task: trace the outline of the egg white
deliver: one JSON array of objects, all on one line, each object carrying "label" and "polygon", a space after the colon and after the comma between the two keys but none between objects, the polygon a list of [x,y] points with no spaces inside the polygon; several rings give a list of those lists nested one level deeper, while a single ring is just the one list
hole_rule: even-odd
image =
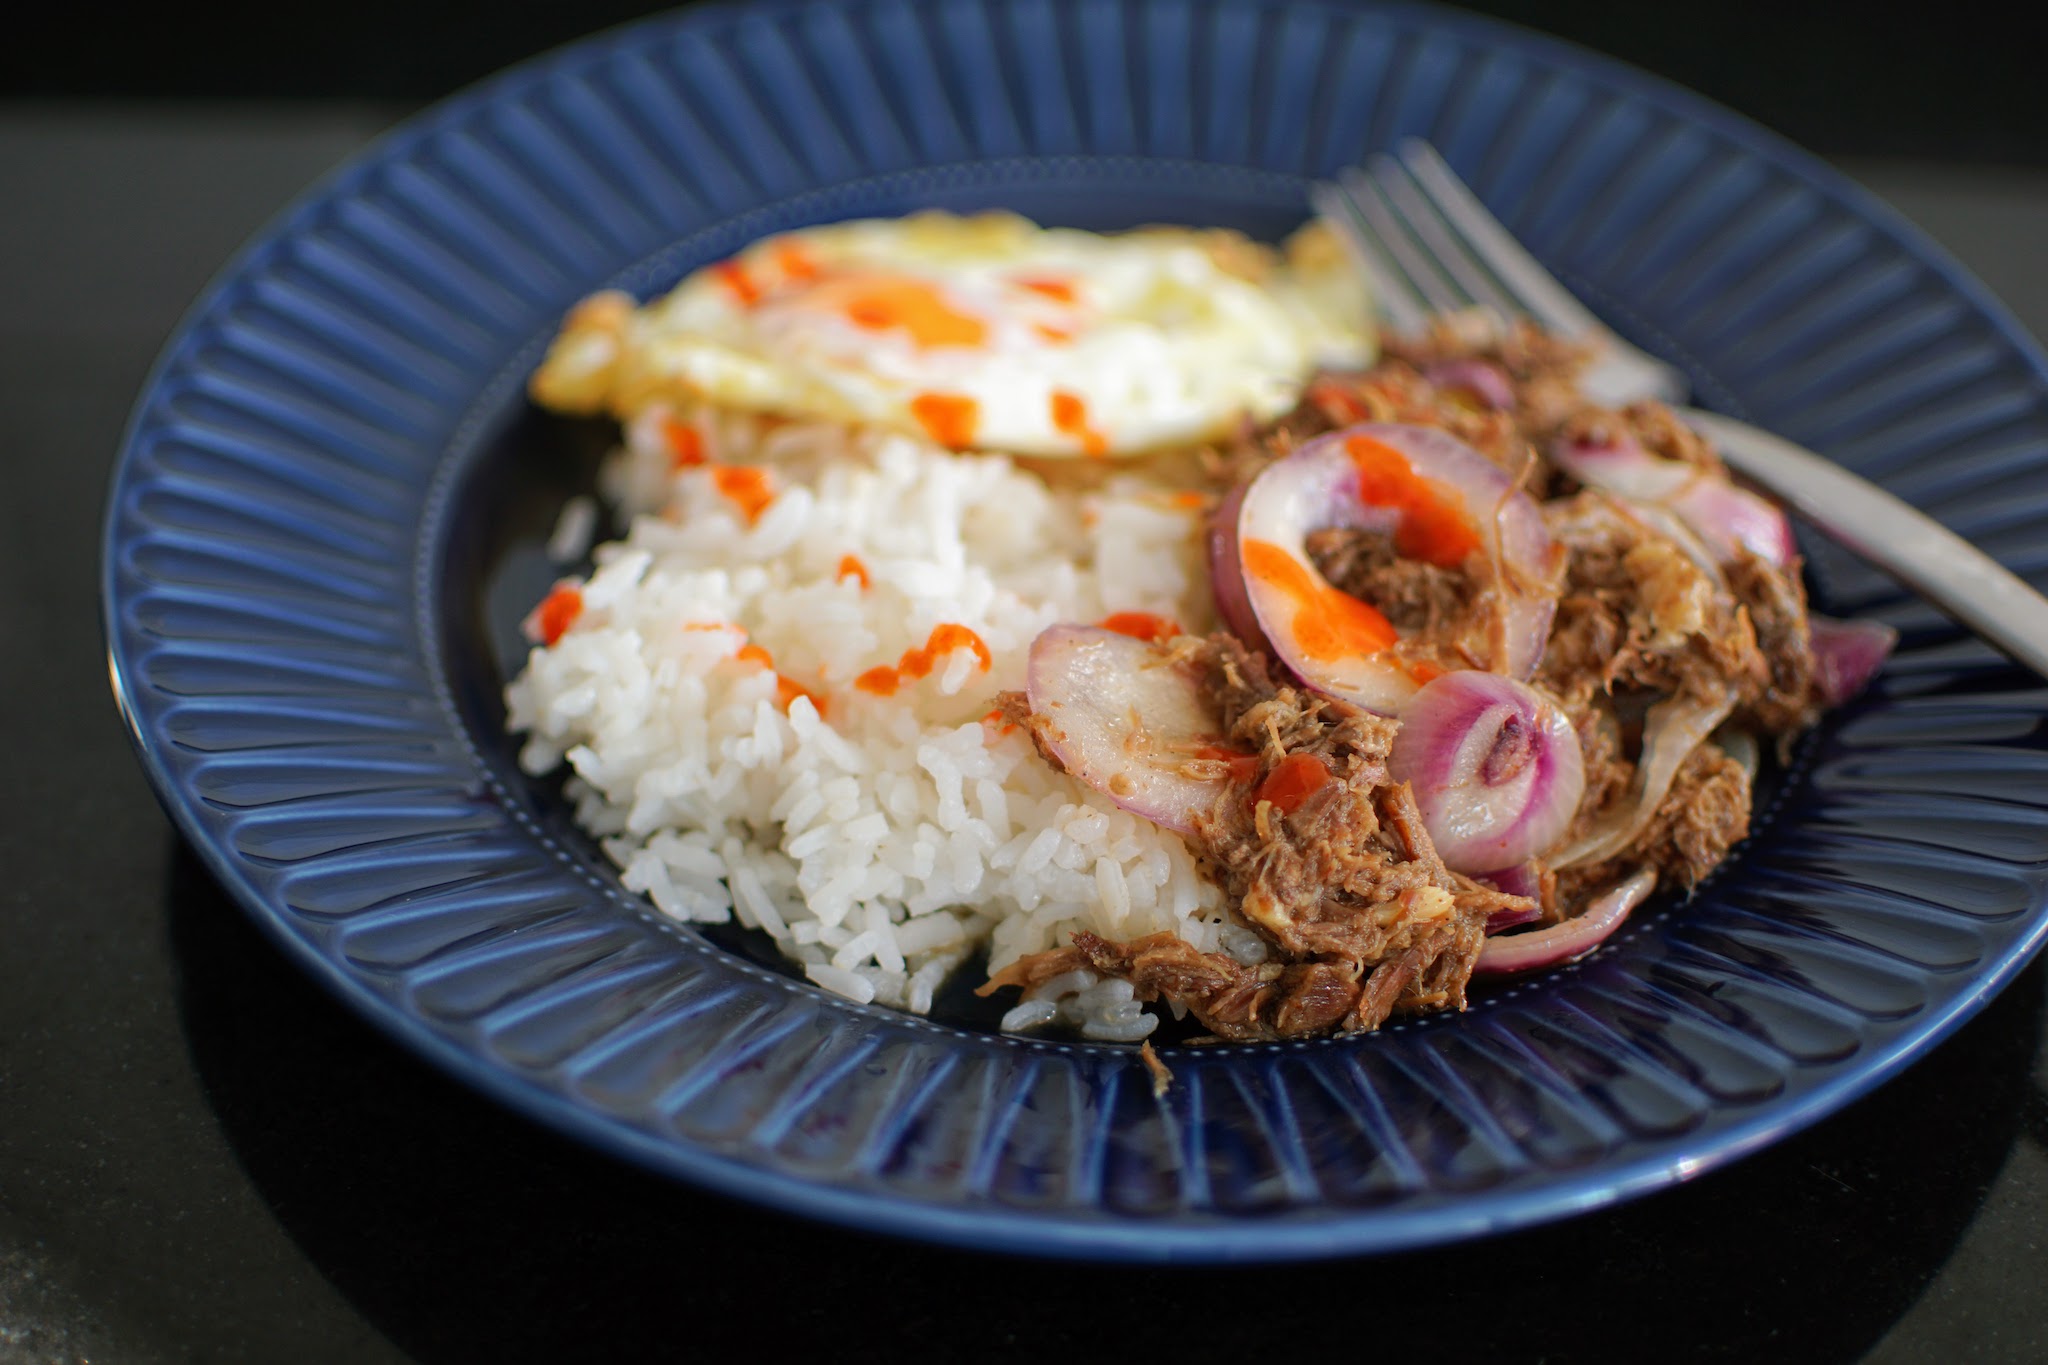
[{"label": "egg white", "polygon": [[574,314],[534,384],[536,396],[564,407],[609,407],[623,417],[651,402],[707,402],[789,417],[858,422],[925,436],[944,444],[1044,456],[1120,456],[1201,442],[1286,412],[1317,367],[1360,368],[1373,359],[1368,300],[1348,261],[1329,249],[1271,253],[1229,235],[1154,229],[1116,236],[1038,227],[1011,214],[956,216],[930,212],[898,220],[861,220],[784,233],[691,275],[667,296],[639,310],[591,301],[583,328]]}]

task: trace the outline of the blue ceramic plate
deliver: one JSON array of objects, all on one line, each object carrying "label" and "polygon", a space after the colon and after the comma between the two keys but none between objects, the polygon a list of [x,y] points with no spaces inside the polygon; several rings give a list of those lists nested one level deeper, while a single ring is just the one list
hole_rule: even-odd
[{"label": "blue ceramic plate", "polygon": [[1587,962],[1484,997],[1471,1011],[1342,1042],[1172,1051],[1175,1085],[1156,1100],[1132,1050],[1015,1039],[848,1004],[649,913],[515,765],[497,705],[512,620],[545,581],[531,546],[588,472],[592,433],[531,414],[520,386],[565,307],[600,285],[648,293],[768,232],[847,216],[1004,205],[1048,221],[1101,228],[1172,219],[1278,235],[1304,217],[1307,181],[1411,133],[1431,139],[1505,220],[1625,335],[1686,368],[1707,403],[1776,429],[1880,480],[2024,570],[2048,570],[2048,376],[2034,347],[1966,274],[1861,192],[1756,128],[1654,80],[1531,35],[1424,9],[1232,0],[853,0],[701,10],[600,36],[461,94],[385,139],[308,196],[240,257],[183,324],[142,396],[114,481],[106,536],[105,611],[118,692],[144,761],[173,816],[219,877],[294,959],[395,1037],[503,1102],[613,1153],[738,1196],[875,1229],[1015,1250],[1137,1259],[1245,1260],[1412,1247],[1555,1217],[1647,1191],[1770,1142],[1874,1087],[1955,1027],[2020,968],[2048,926],[2048,692],[1881,580],[1815,546],[1822,607],[1892,620],[1906,642],[1872,693],[1803,741],[1749,842],[1690,902],[1657,905]]}]

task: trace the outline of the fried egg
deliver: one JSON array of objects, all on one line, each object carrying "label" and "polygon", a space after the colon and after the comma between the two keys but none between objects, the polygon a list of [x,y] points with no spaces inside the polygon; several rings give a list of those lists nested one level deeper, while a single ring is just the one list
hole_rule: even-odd
[{"label": "fried egg", "polygon": [[1200,443],[1286,412],[1316,368],[1363,368],[1374,353],[1365,288],[1329,234],[1312,224],[1277,252],[1231,232],[1152,228],[1114,236],[1042,227],[1009,213],[962,216],[932,212],[901,219],[854,221],[782,233],[690,275],[669,294],[641,308],[619,292],[592,296],[571,313],[531,386],[536,400],[554,409],[631,418],[651,405],[705,402],[784,417],[861,423],[921,435],[940,445],[1042,456],[1110,457]]}]

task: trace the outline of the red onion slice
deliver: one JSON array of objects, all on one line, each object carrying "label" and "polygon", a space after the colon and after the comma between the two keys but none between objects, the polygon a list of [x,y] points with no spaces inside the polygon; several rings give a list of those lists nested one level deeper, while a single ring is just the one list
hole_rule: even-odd
[{"label": "red onion slice", "polygon": [[1446,866],[1474,875],[1525,861],[1555,842],[1570,824],[1584,791],[1583,759],[1575,729],[1560,710],[1527,685],[1488,672],[1458,671],[1444,674],[1418,691],[1405,708],[1388,764],[1393,778],[1410,784],[1424,824]]},{"label": "red onion slice", "polygon": [[1527,903],[1521,908],[1502,908],[1489,913],[1483,932],[1490,937],[1542,917],[1539,864],[1532,860],[1516,867],[1481,876],[1475,879],[1507,894],[1520,897]]},{"label": "red onion slice", "polygon": [[1667,501],[1674,511],[1704,539],[1724,563],[1736,559],[1744,547],[1781,570],[1790,566],[1798,554],[1789,521],[1782,509],[1764,497],[1721,479],[1703,475]]},{"label": "red onion slice", "polygon": [[1540,918],[1542,913],[1539,905],[1532,902],[1521,909],[1505,909],[1496,911],[1489,915],[1484,928],[1484,934],[1490,937],[1521,926]]},{"label": "red onion slice", "polygon": [[1644,868],[1591,902],[1581,915],[1549,928],[1487,939],[1474,966],[1474,975],[1508,975],[1557,964],[1584,955],[1612,934],[1656,887],[1657,874],[1654,868]]},{"label": "red onion slice", "polygon": [[1209,810],[1237,784],[1227,777],[1195,778],[1180,770],[1206,747],[1218,745],[1220,728],[1192,672],[1168,652],[1151,643],[1099,627],[1057,625],[1042,632],[1031,645],[1027,666],[1027,693],[1039,742],[1068,774],[1105,795],[1122,808],[1180,833],[1191,832],[1195,817]]},{"label": "red onion slice", "polygon": [[1557,439],[1550,452],[1554,461],[1586,486],[1623,497],[1658,503],[1680,492],[1698,473],[1692,465],[1651,455],[1630,432],[1623,431],[1596,441],[1585,437]]},{"label": "red onion slice", "polygon": [[1490,362],[1471,358],[1437,362],[1424,368],[1423,378],[1438,390],[1459,390],[1469,394],[1488,407],[1497,410],[1511,410],[1517,405],[1512,381],[1500,367]]},{"label": "red onion slice", "polygon": [[1741,766],[1748,780],[1753,784],[1759,771],[1761,763],[1761,750],[1755,735],[1747,730],[1732,727],[1719,730],[1713,738],[1726,756]]},{"label": "red onion slice", "polygon": [[1240,514],[1248,484],[1240,484],[1228,494],[1217,508],[1209,527],[1207,543],[1212,596],[1219,618],[1227,630],[1253,649],[1270,649],[1248,595],[1239,553],[1238,527]]},{"label": "red onion slice", "polygon": [[[1359,494],[1359,469],[1345,443],[1359,436],[1391,448],[1405,459],[1414,473],[1461,507],[1488,558],[1503,597],[1503,621],[1491,667],[1510,676],[1527,677],[1540,660],[1556,605],[1554,584],[1563,561],[1537,507],[1497,465],[1443,431],[1395,424],[1367,423],[1324,435],[1266,468],[1245,487],[1235,521],[1236,571],[1256,626],[1278,656],[1308,685],[1384,714],[1397,714],[1417,686],[1407,669],[1383,644],[1351,646],[1327,626],[1357,604],[1329,584],[1310,562],[1304,543],[1311,532],[1332,527],[1354,527],[1393,532],[1403,524],[1402,509],[1364,504]],[[1219,608],[1227,614],[1238,588],[1218,588]],[[1254,551],[1264,557],[1258,565],[1249,560]]]},{"label": "red onion slice", "polygon": [[1838,706],[1857,695],[1878,671],[1898,640],[1898,632],[1887,624],[1867,619],[1845,620],[1809,613],[1810,646],[1814,657],[1816,681],[1827,706]]},{"label": "red onion slice", "polygon": [[1476,879],[1506,894],[1533,900],[1540,900],[1541,886],[1541,865],[1532,859],[1511,867],[1473,875]]},{"label": "red onion slice", "polygon": [[1702,572],[1717,591],[1725,591],[1728,584],[1722,567],[1723,560],[1705,544],[1689,525],[1664,504],[1627,499],[1615,499],[1627,519],[1671,541],[1690,562]]},{"label": "red onion slice", "polygon": [[1774,502],[1692,465],[1650,454],[1633,435],[1625,432],[1605,440],[1561,439],[1553,444],[1551,458],[1584,484],[1621,497],[1670,507],[1712,550],[1721,563],[1731,560],[1745,547],[1780,569],[1790,565],[1797,553],[1788,518]]}]

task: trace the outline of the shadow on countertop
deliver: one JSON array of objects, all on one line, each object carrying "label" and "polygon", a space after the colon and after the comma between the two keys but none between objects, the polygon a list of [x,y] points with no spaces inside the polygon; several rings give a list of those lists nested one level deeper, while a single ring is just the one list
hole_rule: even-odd
[{"label": "shadow on countertop", "polygon": [[1104,1348],[1186,1357],[1267,1354],[1600,1362],[1712,1357],[1756,1362],[1854,1360],[1915,1303],[1971,1222],[2013,1145],[2027,1134],[2048,967],[2038,962],[1935,1056],[1822,1126],[1689,1185],[1554,1227],[1408,1256],[1250,1269],[1147,1269],[1026,1261],[860,1236],[699,1193],[590,1152],[486,1101],[389,1042],[299,972],[257,932],[182,843],[170,857],[165,895],[184,1026],[194,1062],[229,1143],[275,1216],[307,1256],[379,1331],[421,1362],[542,1362],[736,1355],[773,1346],[835,1360],[893,1359],[918,1348],[997,1360],[1096,1355]]}]

